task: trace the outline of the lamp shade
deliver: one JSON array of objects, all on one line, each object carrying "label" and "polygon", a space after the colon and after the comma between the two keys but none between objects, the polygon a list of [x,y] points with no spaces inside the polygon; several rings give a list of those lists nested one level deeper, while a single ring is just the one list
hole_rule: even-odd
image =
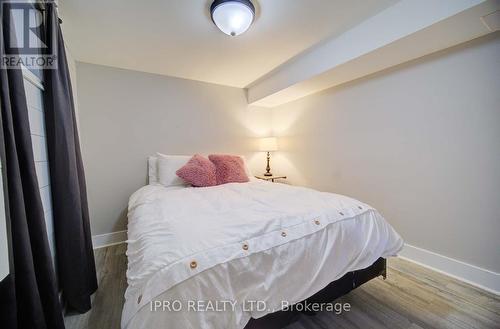
[{"label": "lamp shade", "polygon": [[268,152],[272,151],[276,151],[278,150],[277,139],[276,137],[268,137],[266,138],[261,138],[259,141],[259,150],[262,151]]},{"label": "lamp shade", "polygon": [[255,10],[254,6],[250,0],[215,0],[211,6],[211,12],[212,20],[221,31],[226,34],[232,36],[236,36],[245,32],[250,26],[254,20]]}]

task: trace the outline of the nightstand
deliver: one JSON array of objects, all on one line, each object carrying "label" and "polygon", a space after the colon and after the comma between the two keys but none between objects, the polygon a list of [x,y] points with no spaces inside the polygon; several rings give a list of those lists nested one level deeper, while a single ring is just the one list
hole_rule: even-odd
[{"label": "nightstand", "polygon": [[286,179],[287,177],[288,176],[271,175],[273,176],[256,175],[255,177],[259,179],[260,179],[273,182],[278,179]]}]

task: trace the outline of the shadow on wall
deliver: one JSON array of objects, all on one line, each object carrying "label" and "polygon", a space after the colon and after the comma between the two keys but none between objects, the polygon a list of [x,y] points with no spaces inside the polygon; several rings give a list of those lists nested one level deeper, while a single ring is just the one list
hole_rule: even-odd
[{"label": "shadow on wall", "polygon": [[287,176],[287,182],[294,185],[304,186],[308,186],[308,180],[301,171],[297,168],[297,162],[300,159],[295,159],[292,152],[278,151],[273,155],[272,160],[272,166],[274,174],[283,175]]}]

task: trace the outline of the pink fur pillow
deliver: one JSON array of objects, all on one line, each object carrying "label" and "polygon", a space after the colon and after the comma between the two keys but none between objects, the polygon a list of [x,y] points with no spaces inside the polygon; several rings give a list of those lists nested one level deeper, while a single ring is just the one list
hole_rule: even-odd
[{"label": "pink fur pillow", "polygon": [[216,172],[216,168],[214,164],[209,160],[201,155],[195,154],[185,165],[176,171],[176,175],[178,176],[188,183],[194,186],[199,187],[204,187],[213,186],[217,185]]},{"label": "pink fur pillow", "polygon": [[209,155],[209,160],[215,165],[216,171],[216,175],[217,185],[235,182],[241,183],[250,181],[245,171],[244,161],[240,156],[226,155]]}]

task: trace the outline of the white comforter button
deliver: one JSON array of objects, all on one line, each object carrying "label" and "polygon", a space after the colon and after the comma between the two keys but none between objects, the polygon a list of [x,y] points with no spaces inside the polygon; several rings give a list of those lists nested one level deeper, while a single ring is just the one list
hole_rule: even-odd
[{"label": "white comforter button", "polygon": [[196,261],[192,261],[190,264],[190,268],[193,269],[195,269],[197,266],[197,262]]}]

